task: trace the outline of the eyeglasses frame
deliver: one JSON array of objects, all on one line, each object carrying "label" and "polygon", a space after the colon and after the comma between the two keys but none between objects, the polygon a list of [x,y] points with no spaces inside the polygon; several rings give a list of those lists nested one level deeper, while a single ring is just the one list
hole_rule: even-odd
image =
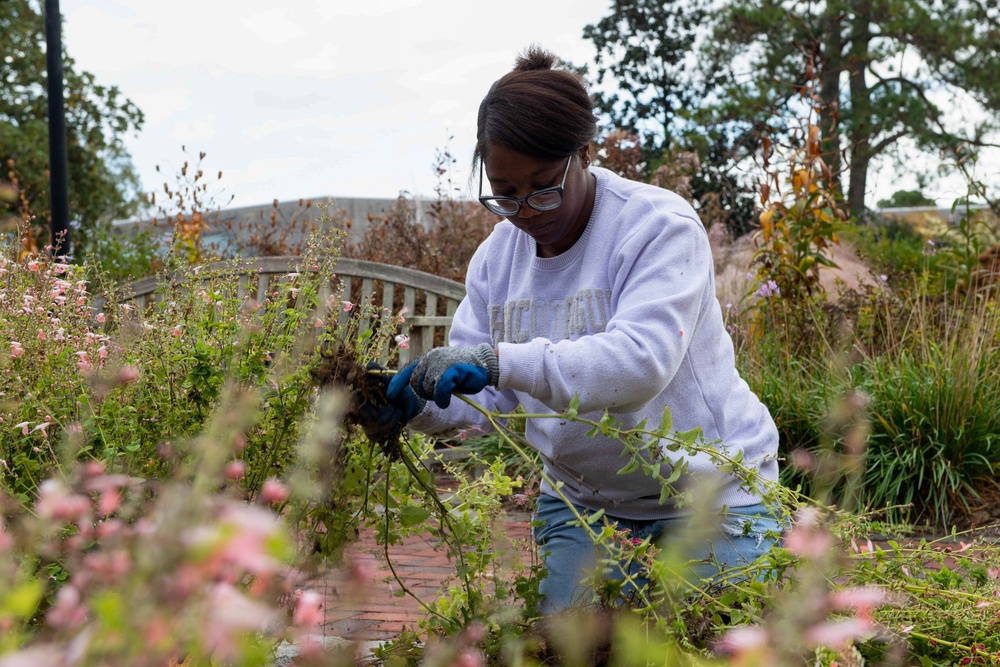
[{"label": "eyeglasses frame", "polygon": [[[518,215],[522,205],[526,204],[531,208],[537,211],[548,211],[557,209],[562,205],[563,201],[565,183],[573,155],[569,155],[561,181],[559,185],[535,191],[523,198],[518,198],[506,196],[486,196],[482,195],[484,172],[484,160],[480,159],[480,180],[478,200],[492,213],[506,217],[512,217]],[[559,201],[555,206],[540,208],[533,205],[528,200],[539,195],[548,193],[556,191],[559,195]],[[500,213],[490,208],[487,202],[496,200],[511,201],[518,205],[512,213]]]}]

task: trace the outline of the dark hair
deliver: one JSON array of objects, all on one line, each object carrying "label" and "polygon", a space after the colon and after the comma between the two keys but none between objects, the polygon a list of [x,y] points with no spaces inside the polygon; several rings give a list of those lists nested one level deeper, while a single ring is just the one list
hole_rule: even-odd
[{"label": "dark hair", "polygon": [[559,59],[552,53],[533,45],[517,57],[514,69],[494,83],[481,103],[478,114],[477,141],[473,157],[473,164],[484,158],[488,144],[498,144],[527,155],[539,158],[566,158],[591,142],[596,134],[596,118],[593,111],[594,104],[580,77],[570,71],[553,69]]}]

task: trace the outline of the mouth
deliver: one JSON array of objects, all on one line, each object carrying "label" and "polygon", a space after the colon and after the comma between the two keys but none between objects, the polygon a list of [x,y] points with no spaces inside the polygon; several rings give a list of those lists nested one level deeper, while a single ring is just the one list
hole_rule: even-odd
[{"label": "mouth", "polygon": [[533,222],[529,223],[512,221],[515,226],[533,237],[542,234],[550,229],[555,221],[553,220],[543,222]]}]

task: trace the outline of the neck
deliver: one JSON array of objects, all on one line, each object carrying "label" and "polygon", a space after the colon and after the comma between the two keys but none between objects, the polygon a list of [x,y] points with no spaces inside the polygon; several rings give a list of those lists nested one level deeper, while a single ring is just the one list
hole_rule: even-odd
[{"label": "neck", "polygon": [[596,195],[596,177],[588,171],[585,171],[586,185],[586,196],[576,217],[572,233],[558,243],[549,245],[536,245],[536,252],[539,257],[548,258],[555,257],[572,248],[584,233],[594,208]]}]

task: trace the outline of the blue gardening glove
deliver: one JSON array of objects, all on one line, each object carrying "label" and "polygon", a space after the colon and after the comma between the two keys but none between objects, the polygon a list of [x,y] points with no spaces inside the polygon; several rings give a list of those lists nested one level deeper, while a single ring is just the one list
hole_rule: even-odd
[{"label": "blue gardening glove", "polygon": [[[361,425],[367,436],[372,442],[384,442],[398,438],[405,424],[423,409],[425,402],[407,387],[407,391],[401,392],[394,399],[390,399],[387,394],[390,379],[386,374],[370,374],[378,378],[378,391],[369,391],[367,395],[358,388],[353,391],[351,397],[356,421]],[[385,369],[374,362],[369,362],[366,367],[370,371],[381,371]]]},{"label": "blue gardening glove", "polygon": [[400,370],[390,382],[387,394],[392,402],[394,396],[409,388],[420,398],[434,401],[438,407],[445,409],[450,405],[452,391],[470,395],[480,392],[487,386],[496,386],[499,378],[499,364],[492,346],[486,342],[474,347],[443,347],[430,350]]}]

